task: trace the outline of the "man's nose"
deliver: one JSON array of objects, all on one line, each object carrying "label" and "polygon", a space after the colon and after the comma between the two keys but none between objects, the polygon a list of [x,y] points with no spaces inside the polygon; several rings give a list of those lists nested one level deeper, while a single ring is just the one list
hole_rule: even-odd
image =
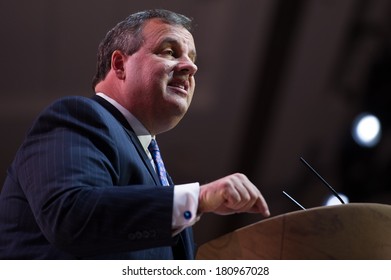
[{"label": "man's nose", "polygon": [[188,57],[184,57],[180,59],[178,64],[177,66],[177,70],[188,75],[192,76],[197,72],[198,68],[196,64]]}]

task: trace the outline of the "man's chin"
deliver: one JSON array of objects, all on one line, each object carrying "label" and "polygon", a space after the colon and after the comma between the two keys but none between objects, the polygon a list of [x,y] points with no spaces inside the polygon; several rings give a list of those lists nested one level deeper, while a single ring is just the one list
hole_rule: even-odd
[{"label": "man's chin", "polygon": [[170,104],[170,107],[174,115],[180,115],[182,118],[184,114],[185,115],[190,105],[190,104],[187,98],[173,94],[170,94],[169,99],[167,100]]}]

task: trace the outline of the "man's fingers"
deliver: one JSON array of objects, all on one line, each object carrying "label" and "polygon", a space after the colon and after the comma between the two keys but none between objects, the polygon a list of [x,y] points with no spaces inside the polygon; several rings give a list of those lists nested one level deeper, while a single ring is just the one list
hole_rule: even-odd
[{"label": "man's fingers", "polygon": [[262,195],[260,198],[256,200],[256,201],[248,212],[251,213],[261,213],[264,217],[268,217],[270,216],[270,212],[267,204]]},{"label": "man's fingers", "polygon": [[199,207],[199,212],[214,212],[218,214],[229,214],[242,212],[261,213],[265,216],[269,216],[270,215],[267,204],[261,193],[244,174],[236,173],[208,184],[201,187]]},{"label": "man's fingers", "polygon": [[236,200],[236,203],[230,207],[238,212],[260,212],[267,215],[266,209],[268,210],[267,204],[258,188],[254,185],[252,183],[247,177],[242,174],[237,174],[234,186],[240,196],[239,200]]}]

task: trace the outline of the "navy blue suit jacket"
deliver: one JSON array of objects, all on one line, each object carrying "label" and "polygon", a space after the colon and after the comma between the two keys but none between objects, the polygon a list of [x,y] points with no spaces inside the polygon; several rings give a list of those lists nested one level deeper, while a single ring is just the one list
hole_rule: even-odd
[{"label": "navy blue suit jacket", "polygon": [[0,196],[0,259],[192,259],[195,253],[191,229],[187,229],[174,238],[171,227],[173,198],[173,187],[162,187],[156,174],[137,137],[119,111],[102,98],[95,96],[94,98],[76,97],[66,97],[50,105],[36,120],[19,150],[10,168]]}]

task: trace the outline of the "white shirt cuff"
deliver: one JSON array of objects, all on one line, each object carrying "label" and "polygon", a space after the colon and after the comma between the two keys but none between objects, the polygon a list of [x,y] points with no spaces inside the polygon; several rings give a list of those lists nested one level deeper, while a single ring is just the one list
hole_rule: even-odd
[{"label": "white shirt cuff", "polygon": [[198,207],[198,203],[200,187],[199,183],[191,183],[189,184],[175,185],[174,190],[174,197],[172,217],[172,223],[173,235],[177,234],[187,227],[194,225],[200,218],[197,214]]}]

